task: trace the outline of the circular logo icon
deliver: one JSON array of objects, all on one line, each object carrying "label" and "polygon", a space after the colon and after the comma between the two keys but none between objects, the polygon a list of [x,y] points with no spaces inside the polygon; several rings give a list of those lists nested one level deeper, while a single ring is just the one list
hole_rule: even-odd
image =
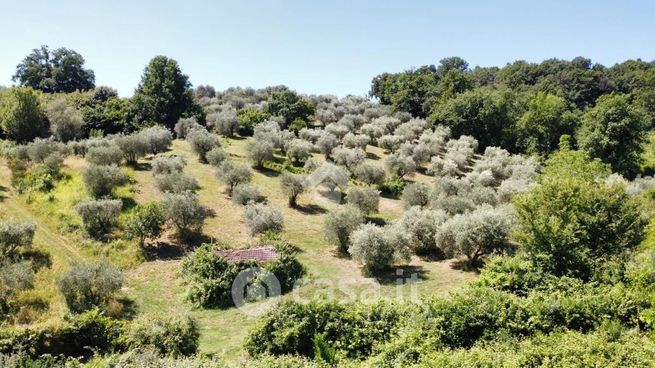
[{"label": "circular logo icon", "polygon": [[281,286],[279,281],[273,273],[259,267],[251,267],[240,272],[232,283],[231,294],[234,305],[244,313],[253,317],[257,317],[262,315],[278,302],[281,295]]}]

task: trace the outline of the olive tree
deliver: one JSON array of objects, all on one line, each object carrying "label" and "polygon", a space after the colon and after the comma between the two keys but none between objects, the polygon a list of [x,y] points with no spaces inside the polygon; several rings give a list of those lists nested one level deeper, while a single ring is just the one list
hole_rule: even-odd
[{"label": "olive tree", "polygon": [[154,157],[151,164],[152,170],[152,175],[161,175],[177,173],[182,172],[186,164],[184,157],[175,155],[176,156],[158,156]]},{"label": "olive tree", "polygon": [[396,262],[401,261],[408,261],[410,257],[408,245],[408,240],[404,235],[402,231],[395,226],[378,227],[374,224],[369,223],[360,225],[351,235],[351,244],[348,249],[353,259],[364,265],[365,272],[375,274],[388,269]]},{"label": "olive tree", "polygon": [[114,188],[127,183],[128,179],[127,175],[116,166],[112,165],[94,165],[92,164],[83,171],[83,179],[88,191],[93,197],[98,198],[111,195]]},{"label": "olive tree", "polygon": [[418,182],[407,185],[404,189],[401,198],[403,202],[407,208],[414,206],[424,207],[428,205],[430,200],[430,189],[427,184]]},{"label": "olive tree", "polygon": [[255,185],[250,183],[243,183],[235,186],[232,194],[232,198],[233,202],[241,205],[245,205],[251,202],[255,203],[260,202],[264,202],[265,198],[260,192],[259,188]]},{"label": "olive tree", "polygon": [[284,226],[284,219],[281,211],[274,207],[260,203],[250,203],[245,207],[244,218],[246,223],[252,236],[269,231],[274,232],[279,232],[283,230]]},{"label": "olive tree", "polygon": [[311,155],[313,146],[310,142],[300,139],[294,139],[286,146],[286,152],[287,156],[292,162],[300,164],[304,163]]},{"label": "olive tree", "polygon": [[183,238],[200,229],[207,215],[207,210],[200,204],[197,195],[188,191],[183,193],[169,193],[165,195],[162,203],[167,221],[171,223],[176,230],[178,235]]},{"label": "olive tree", "polygon": [[74,263],[69,270],[63,273],[57,281],[58,287],[64,298],[69,309],[75,313],[80,313],[86,311],[95,307],[106,308],[108,303],[121,287],[123,282],[123,275],[121,270],[110,263],[105,258],[98,262],[92,263]]},{"label": "olive tree", "polygon": [[235,133],[239,128],[240,125],[236,110],[232,109],[225,109],[222,111],[212,113],[207,116],[207,120],[208,126],[210,126],[219,134],[228,137],[233,137]]},{"label": "olive tree", "polygon": [[154,127],[143,128],[138,134],[144,141],[148,148],[149,153],[155,155],[159,153],[164,152],[169,148],[172,142],[173,137],[171,132],[166,128],[159,126],[152,126]]},{"label": "olive tree", "polygon": [[36,229],[36,225],[31,222],[19,222],[7,220],[0,220],[0,254],[3,259],[14,259],[17,257],[20,250],[28,250],[31,246]]},{"label": "olive tree", "polygon": [[316,142],[316,147],[318,151],[324,154],[328,158],[334,148],[338,146],[339,142],[337,137],[334,135],[329,133],[323,132]]},{"label": "olive tree", "polygon": [[398,223],[401,229],[406,233],[410,240],[411,247],[417,254],[422,255],[433,254],[442,252],[437,245],[435,237],[440,225],[450,217],[444,211],[440,210],[423,209],[417,205],[406,210]]},{"label": "olive tree", "polygon": [[467,257],[470,266],[475,266],[481,256],[505,251],[509,248],[508,239],[513,223],[513,217],[507,208],[494,208],[490,206],[482,206],[470,212],[455,215],[440,226],[435,236],[436,242],[447,256],[454,257],[463,255]]},{"label": "olive tree", "polygon": [[217,177],[222,183],[228,187],[228,194],[231,196],[235,186],[239,184],[250,182],[252,178],[252,171],[246,166],[240,164],[236,164],[230,161],[224,161],[218,168],[216,174]]},{"label": "olive tree", "polygon": [[90,236],[99,239],[110,233],[111,229],[115,226],[122,208],[122,201],[118,200],[104,199],[99,200],[85,201],[76,205],[75,210],[81,218],[85,229]]},{"label": "olive tree", "polygon": [[193,177],[179,172],[175,172],[168,174],[155,175],[155,184],[160,191],[166,193],[180,193],[189,191],[193,192],[197,191],[200,187],[197,180]]},{"label": "olive tree", "polygon": [[187,134],[186,138],[192,150],[198,155],[201,162],[207,162],[206,154],[213,149],[220,147],[220,137],[214,134],[210,133],[205,130],[194,130]]},{"label": "olive tree", "polygon": [[126,233],[129,238],[137,238],[141,247],[143,247],[147,238],[153,239],[159,237],[161,234],[166,221],[163,204],[152,201],[147,203],[137,205],[126,221]]},{"label": "olive tree", "polygon": [[194,130],[201,130],[206,129],[201,125],[200,125],[195,117],[188,118],[180,118],[176,124],[174,128],[177,138],[181,139],[185,139],[190,132]]},{"label": "olive tree", "polygon": [[215,167],[218,167],[223,161],[227,160],[228,156],[228,155],[223,149],[216,147],[218,148],[213,148],[213,149],[206,153],[206,159],[209,164]]},{"label": "olive tree", "polygon": [[274,143],[268,140],[254,139],[256,140],[249,141],[246,145],[246,151],[249,158],[252,162],[254,167],[258,168],[262,167],[264,162],[268,161],[272,161],[274,157]]},{"label": "olive tree", "polygon": [[357,187],[353,187],[348,190],[346,198],[346,202],[360,209],[363,214],[367,215],[373,212],[377,212],[379,207],[379,199],[380,201],[379,193],[377,190],[370,187],[363,188]]},{"label": "olive tree", "polygon": [[333,161],[338,165],[344,166],[348,168],[351,168],[363,163],[366,157],[366,153],[360,149],[353,149],[342,147],[335,147],[332,151],[330,155]]},{"label": "olive tree", "polygon": [[356,207],[348,204],[344,209],[335,212],[331,212],[326,216],[324,224],[324,233],[327,240],[337,244],[337,248],[340,253],[344,255],[348,254],[348,247],[350,243],[350,237],[353,231],[360,225],[364,223],[364,214]]},{"label": "olive tree", "polygon": [[416,170],[416,165],[412,157],[396,154],[391,154],[385,161],[385,165],[387,169],[391,176],[401,179],[408,175],[413,174]]},{"label": "olive tree", "polygon": [[59,97],[50,102],[47,106],[46,111],[46,115],[50,124],[50,130],[54,138],[59,141],[66,142],[82,137],[82,128],[84,121],[81,113],[72,106],[68,104],[64,97]]},{"label": "olive tree", "polygon": [[289,205],[291,207],[295,207],[297,204],[297,197],[305,191],[305,177],[300,175],[296,175],[286,172],[281,175],[280,180],[280,186],[284,194],[287,196]]},{"label": "olive tree", "polygon": [[380,166],[371,163],[363,162],[355,167],[353,170],[356,179],[370,185],[380,185],[384,183],[386,174],[384,168]]},{"label": "olive tree", "polygon": [[124,155],[125,160],[130,164],[135,164],[139,158],[144,157],[150,150],[148,143],[144,138],[144,137],[137,133],[127,135],[120,135],[115,137],[114,140],[115,144],[120,148]]},{"label": "olive tree", "polygon": [[119,147],[114,144],[103,146],[98,146],[90,147],[86,153],[85,158],[89,163],[97,165],[116,165],[120,164],[124,157],[123,153]]}]

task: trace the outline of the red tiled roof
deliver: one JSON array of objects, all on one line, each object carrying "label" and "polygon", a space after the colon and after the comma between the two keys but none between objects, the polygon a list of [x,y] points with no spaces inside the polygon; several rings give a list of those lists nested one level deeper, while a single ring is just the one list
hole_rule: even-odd
[{"label": "red tiled roof", "polygon": [[229,261],[234,261],[232,262],[255,260],[253,261],[263,262],[278,259],[278,254],[275,248],[271,245],[267,246],[245,249],[237,249],[217,250],[218,254],[224,257]]}]

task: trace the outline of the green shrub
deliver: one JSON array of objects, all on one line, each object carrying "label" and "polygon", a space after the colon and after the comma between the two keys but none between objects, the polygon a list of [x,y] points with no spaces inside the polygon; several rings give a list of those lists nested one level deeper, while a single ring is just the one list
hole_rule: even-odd
[{"label": "green shrub", "polygon": [[67,305],[72,312],[76,313],[80,313],[96,307],[104,308],[114,295],[122,287],[123,277],[122,271],[114,266],[105,259],[103,259],[95,263],[74,263],[71,268],[60,276],[57,282],[60,291],[64,297]]},{"label": "green shrub", "polygon": [[195,354],[198,348],[200,332],[196,322],[189,317],[169,316],[165,318],[159,317],[141,317],[133,321],[127,326],[123,338],[125,346],[129,349],[150,349],[162,355],[177,357],[182,356],[189,356]]},{"label": "green shrub", "polygon": [[383,196],[386,196],[392,198],[399,198],[403,191],[406,185],[406,183],[404,180],[397,178],[385,181],[384,183],[378,186],[378,188]]},{"label": "green shrub", "polygon": [[102,199],[101,200],[97,200],[81,202],[75,206],[75,210],[81,218],[86,232],[92,237],[100,239],[109,234],[117,222],[120,213],[122,208],[122,201],[118,200]]},{"label": "green shrub", "polygon": [[258,187],[256,185],[248,183],[244,183],[236,186],[233,191],[232,198],[233,202],[242,205],[246,205],[251,202],[256,203],[262,202],[266,199],[260,192]]},{"label": "green shrub", "polygon": [[99,165],[116,165],[120,164],[123,158],[123,153],[118,146],[114,145],[110,145],[106,146],[100,146],[90,147],[86,153],[85,157],[88,162],[92,164]]},{"label": "green shrub", "polygon": [[111,195],[114,188],[118,186],[126,184],[128,181],[128,177],[121,169],[114,165],[106,165],[102,166],[98,165],[89,165],[83,172],[83,179],[88,191],[93,197],[98,198]]},{"label": "green shrub", "polygon": [[156,175],[155,178],[155,184],[160,191],[166,193],[196,192],[200,187],[197,180],[193,177],[179,172],[173,172],[175,173]]},{"label": "green shrub", "polygon": [[165,224],[166,219],[164,211],[164,207],[161,203],[155,202],[150,202],[138,205],[131,214],[126,223],[126,231],[128,238],[139,238],[139,244],[143,247],[146,238],[157,238],[161,233]]}]

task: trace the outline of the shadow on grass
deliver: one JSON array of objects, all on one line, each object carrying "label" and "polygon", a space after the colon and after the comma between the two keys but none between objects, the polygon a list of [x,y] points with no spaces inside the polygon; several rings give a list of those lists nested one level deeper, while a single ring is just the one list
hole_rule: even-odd
[{"label": "shadow on grass", "polygon": [[52,260],[50,254],[46,252],[35,249],[31,249],[31,250],[23,252],[22,255],[25,259],[31,261],[34,271],[37,272],[43,268],[50,268],[52,265]]},{"label": "shadow on grass", "polygon": [[148,162],[136,162],[138,163],[128,165],[131,167],[135,170],[138,171],[150,171],[151,169],[152,168],[150,163]]},{"label": "shadow on grass", "polygon": [[137,204],[133,197],[119,197],[123,204],[122,209],[124,211],[128,211],[132,209],[137,206]]},{"label": "shadow on grass", "polygon": [[451,268],[457,270],[467,272],[472,272],[479,273],[483,265],[483,261],[480,259],[478,259],[473,262],[467,259],[459,259],[452,262]]},{"label": "shadow on grass", "polygon": [[373,216],[366,216],[366,221],[369,222],[370,222],[378,226],[383,226],[387,225],[387,221],[384,219],[379,217]]},{"label": "shadow on grass", "polygon": [[307,205],[297,205],[293,207],[295,209],[303,214],[312,215],[324,214],[328,212],[329,211],[325,208],[319,205],[314,204],[311,204]]},{"label": "shadow on grass", "polygon": [[413,279],[424,280],[428,279],[428,273],[422,266],[410,265],[401,265],[377,274],[373,276],[381,285],[396,284],[400,282],[407,283]]},{"label": "shadow on grass", "polygon": [[117,306],[116,310],[110,310],[106,313],[112,317],[120,319],[129,320],[133,319],[137,314],[137,304],[132,300],[126,297],[120,297],[115,299]]},{"label": "shadow on grass", "polygon": [[279,171],[264,167],[261,167],[254,169],[258,172],[268,177],[276,178],[277,177],[281,174]]},{"label": "shadow on grass", "polygon": [[380,160],[380,156],[376,155],[376,154],[371,152],[367,152],[366,154],[366,158],[372,160]]},{"label": "shadow on grass", "polygon": [[442,261],[446,259],[446,256],[442,250],[437,248],[438,249],[434,249],[426,251],[416,252],[417,255],[421,260],[431,262],[435,262]]},{"label": "shadow on grass", "polygon": [[163,241],[157,241],[147,245],[144,249],[146,259],[150,261],[155,260],[170,260],[181,259],[185,253],[184,248],[177,244],[172,243]]},{"label": "shadow on grass", "polygon": [[0,202],[4,201],[4,200],[9,197],[4,193],[6,193],[8,192],[8,188],[4,186],[0,185]]}]

